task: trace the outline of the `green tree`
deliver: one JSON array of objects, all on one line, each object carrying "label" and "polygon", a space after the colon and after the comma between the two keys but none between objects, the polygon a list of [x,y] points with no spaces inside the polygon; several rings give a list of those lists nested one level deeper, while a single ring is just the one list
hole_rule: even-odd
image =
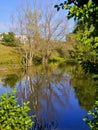
[{"label": "green tree", "polygon": [[4,45],[11,46],[16,46],[16,43],[19,42],[18,39],[16,41],[15,34],[13,32],[9,32],[7,33],[3,33],[2,36],[3,36],[2,40]]},{"label": "green tree", "polygon": [[73,17],[76,23],[76,26],[74,32],[76,34],[77,38],[77,43],[75,47],[75,51],[72,53],[75,58],[77,58],[77,60],[83,63],[84,62],[88,61],[92,62],[96,64],[98,64],[98,32],[98,2],[94,0],[67,0],[63,2],[65,3],[60,3],[59,5],[55,5],[58,11],[62,6],[63,9],[67,9],[68,11],[68,16],[67,14],[68,19],[72,18]]}]

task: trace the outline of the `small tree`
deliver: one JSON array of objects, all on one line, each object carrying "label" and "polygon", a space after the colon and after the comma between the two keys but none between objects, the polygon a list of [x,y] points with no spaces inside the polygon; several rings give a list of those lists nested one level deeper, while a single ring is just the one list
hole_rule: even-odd
[{"label": "small tree", "polygon": [[15,34],[13,32],[9,32],[7,33],[3,33],[2,36],[3,36],[2,40],[4,45],[11,46],[16,46],[16,41],[17,41],[15,37]]}]

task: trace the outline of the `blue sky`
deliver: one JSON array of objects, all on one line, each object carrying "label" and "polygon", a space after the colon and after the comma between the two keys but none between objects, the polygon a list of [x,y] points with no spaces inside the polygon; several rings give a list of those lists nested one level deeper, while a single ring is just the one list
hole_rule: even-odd
[{"label": "blue sky", "polygon": [[0,32],[8,31],[8,27],[10,22],[10,17],[13,12],[13,10],[14,12],[21,0],[3,0],[1,1],[0,2]]},{"label": "blue sky", "polygon": [[[0,32],[5,32],[9,31],[10,18],[11,14],[13,14],[17,8],[20,4],[21,3],[25,1],[26,0],[3,0],[1,1],[0,2]],[[47,3],[45,2],[50,3],[50,1],[51,0],[36,0],[37,3],[41,3],[44,7],[44,4]],[[70,29],[74,28],[73,27],[73,23],[74,25],[73,20],[71,20],[69,21],[70,25]],[[54,3],[56,4],[60,1],[58,0],[54,0],[55,1]],[[66,11],[61,11],[61,14],[62,12],[65,16]],[[32,0],[30,0],[28,1],[32,2]],[[41,2],[43,1],[43,3]],[[52,0],[51,1],[54,1]]]}]

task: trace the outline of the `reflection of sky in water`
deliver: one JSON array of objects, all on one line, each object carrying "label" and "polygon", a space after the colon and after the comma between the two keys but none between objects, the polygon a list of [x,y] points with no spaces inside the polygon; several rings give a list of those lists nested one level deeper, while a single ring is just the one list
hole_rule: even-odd
[{"label": "reflection of sky in water", "polygon": [[[83,120],[83,118],[87,113],[85,109],[80,108],[77,97],[75,95],[74,90],[71,86],[69,77],[65,79],[59,82],[52,82],[48,87],[47,83],[48,84],[47,80],[42,86],[41,89],[38,89],[40,95],[38,95],[38,104],[39,108],[37,112],[35,109],[37,115],[37,119],[39,123],[38,125],[40,125],[42,129],[41,130],[90,130]],[[17,82],[16,85],[17,90],[18,88],[18,95],[21,99],[22,98],[21,94],[25,93],[24,97],[28,99],[28,97],[29,95],[32,96],[35,92],[31,94],[31,95],[30,94],[30,90],[28,90],[29,82],[29,78],[26,83],[24,79],[22,82],[20,87],[20,83]],[[11,90],[9,86],[5,87],[4,88],[2,84],[0,86],[0,94],[1,94],[7,91],[11,92]],[[36,130],[40,130],[41,129],[34,128],[32,129]],[[33,97],[32,99],[31,99],[33,102]],[[34,81],[31,82],[34,83]],[[29,105],[32,106],[32,105],[33,104]]]},{"label": "reflection of sky in water", "polygon": [[78,103],[78,99],[75,97],[74,93],[74,89],[70,86],[69,82],[65,81],[67,82],[63,83],[63,88],[62,85],[58,84],[56,86],[54,85],[52,86],[53,90],[52,96],[50,99],[49,95],[50,93],[46,91],[45,93],[46,93],[48,97],[47,100],[42,98],[40,100],[40,105],[42,106],[39,113],[39,120],[43,121],[40,123],[42,124],[43,122],[43,126],[45,125],[44,122],[46,122],[48,128],[50,123],[52,125],[51,128],[55,123],[54,128],[57,126],[58,127],[54,130],[88,130],[88,125],[87,128],[84,122],[83,123],[83,118],[85,114],[86,116],[86,111],[80,108]]},{"label": "reflection of sky in water", "polygon": [[9,86],[5,87],[3,87],[3,84],[0,84],[0,94],[2,94],[6,92],[11,92],[11,88]]}]

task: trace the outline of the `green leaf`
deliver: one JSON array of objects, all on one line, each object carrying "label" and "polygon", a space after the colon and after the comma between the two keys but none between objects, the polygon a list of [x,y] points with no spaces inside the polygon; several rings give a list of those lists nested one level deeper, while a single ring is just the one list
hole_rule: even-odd
[{"label": "green leaf", "polygon": [[30,111],[30,108],[28,106],[29,102],[25,103],[24,102],[22,107],[18,104],[16,104],[17,100],[17,99],[13,94],[12,92],[12,94],[6,93],[7,94],[3,94],[1,97],[0,104],[0,117],[1,115],[0,122],[1,125],[0,126],[1,127],[6,130],[22,130],[26,129],[27,130],[31,127],[33,123],[32,120],[33,116],[28,116],[27,113],[29,109]]}]

